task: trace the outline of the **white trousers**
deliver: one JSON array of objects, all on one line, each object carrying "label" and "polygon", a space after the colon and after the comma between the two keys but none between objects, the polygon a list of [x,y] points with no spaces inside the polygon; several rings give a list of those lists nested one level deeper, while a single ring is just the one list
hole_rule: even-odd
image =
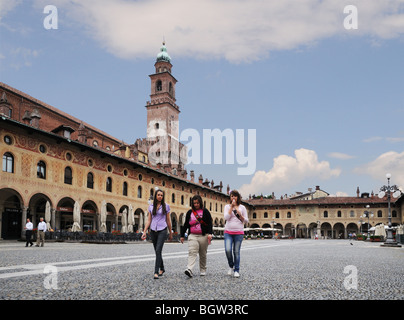
[{"label": "white trousers", "polygon": [[189,252],[188,259],[188,264],[187,268],[192,271],[196,263],[197,257],[199,253],[199,260],[200,272],[206,272],[206,267],[208,243],[208,239],[207,235],[200,235],[191,233],[188,238],[188,248]]}]

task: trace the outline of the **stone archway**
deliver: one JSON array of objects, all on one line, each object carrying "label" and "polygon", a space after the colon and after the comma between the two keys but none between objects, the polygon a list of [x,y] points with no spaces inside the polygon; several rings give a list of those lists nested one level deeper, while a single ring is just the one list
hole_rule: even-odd
[{"label": "stone archway", "polygon": [[334,235],[334,239],[345,239],[346,237],[345,228],[343,224],[341,223],[336,223],[333,227]]},{"label": "stone archway", "polygon": [[7,239],[19,239],[23,232],[23,227],[25,227],[25,223],[27,211],[25,211],[24,204],[22,198],[18,192],[12,189],[8,188],[0,189],[0,238]]},{"label": "stone archway", "polygon": [[332,239],[333,237],[331,224],[327,222],[325,222],[321,224],[321,236],[325,239]]},{"label": "stone archway", "polygon": [[346,228],[346,231],[349,238],[349,234],[358,234],[359,228],[358,230],[358,225],[355,223],[349,223]]},{"label": "stone archway", "polygon": [[298,223],[296,229],[296,238],[307,238],[308,236],[308,232],[306,224],[302,223]]},{"label": "stone archway", "polygon": [[179,226],[180,228],[180,223],[178,223],[177,213],[173,212],[171,214],[171,226],[174,233],[177,232],[175,233],[180,233]]},{"label": "stone archway", "polygon": [[88,200],[83,203],[81,210],[81,214],[82,214],[80,221],[81,223],[81,227],[83,231],[88,231],[99,230],[98,211],[97,205],[96,205],[94,201],[90,200]]},{"label": "stone archway", "polygon": [[139,232],[143,231],[145,225],[147,221],[147,215],[145,215],[143,210],[141,208],[137,208],[134,213],[135,219],[135,223],[134,230]]}]

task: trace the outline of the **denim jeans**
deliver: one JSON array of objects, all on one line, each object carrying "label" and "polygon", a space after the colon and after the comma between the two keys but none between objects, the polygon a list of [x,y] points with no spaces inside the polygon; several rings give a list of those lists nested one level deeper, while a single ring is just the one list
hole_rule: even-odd
[{"label": "denim jeans", "polygon": [[244,236],[243,234],[235,235],[224,233],[224,238],[225,250],[226,256],[228,260],[229,267],[232,268],[234,267],[234,272],[239,272],[240,264],[240,249]]},{"label": "denim jeans", "polygon": [[151,238],[154,248],[156,256],[155,267],[155,274],[159,274],[159,270],[165,271],[162,256],[162,251],[164,243],[167,237],[167,228],[164,229],[160,231],[155,231],[151,230]]}]

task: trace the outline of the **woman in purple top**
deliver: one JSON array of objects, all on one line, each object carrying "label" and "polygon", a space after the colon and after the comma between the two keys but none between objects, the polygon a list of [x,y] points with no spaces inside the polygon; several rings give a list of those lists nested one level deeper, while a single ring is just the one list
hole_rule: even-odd
[{"label": "woman in purple top", "polygon": [[151,231],[150,232],[156,256],[155,266],[154,279],[158,279],[165,271],[162,256],[162,251],[164,243],[167,237],[167,229],[168,227],[169,235],[168,239],[172,240],[172,235],[170,213],[170,209],[169,205],[165,203],[164,198],[164,192],[161,190],[157,190],[154,199],[153,204],[149,206],[148,211],[148,220],[143,231],[142,240],[146,239],[146,233],[150,226]]}]

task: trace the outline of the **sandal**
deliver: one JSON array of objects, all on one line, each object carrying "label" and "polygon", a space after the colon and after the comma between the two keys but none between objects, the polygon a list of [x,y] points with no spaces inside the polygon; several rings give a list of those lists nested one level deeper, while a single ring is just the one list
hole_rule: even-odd
[{"label": "sandal", "polygon": [[159,279],[159,278],[158,274],[154,274],[154,279]]},{"label": "sandal", "polygon": [[158,275],[159,277],[163,276],[163,275],[165,272],[165,270],[160,270],[159,274]]}]

